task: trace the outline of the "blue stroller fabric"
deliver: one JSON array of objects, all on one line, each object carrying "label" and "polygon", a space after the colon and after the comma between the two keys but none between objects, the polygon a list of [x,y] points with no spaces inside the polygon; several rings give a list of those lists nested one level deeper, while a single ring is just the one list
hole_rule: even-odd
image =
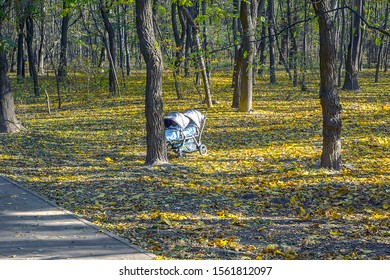
[{"label": "blue stroller fabric", "polygon": [[196,134],[196,127],[192,125],[188,125],[184,130],[182,130],[178,127],[171,126],[165,130],[165,134],[166,140],[170,142],[173,141],[178,141],[184,138],[185,137],[187,138],[192,136]]},{"label": "blue stroller fabric", "polygon": [[190,153],[198,150],[201,155],[206,154],[207,148],[201,141],[202,134],[205,124],[206,117],[203,113],[198,110],[194,109],[189,109],[183,112],[185,113],[175,112],[170,113],[164,118],[165,132],[165,137],[167,142],[167,146],[177,153],[180,157],[184,153]]}]

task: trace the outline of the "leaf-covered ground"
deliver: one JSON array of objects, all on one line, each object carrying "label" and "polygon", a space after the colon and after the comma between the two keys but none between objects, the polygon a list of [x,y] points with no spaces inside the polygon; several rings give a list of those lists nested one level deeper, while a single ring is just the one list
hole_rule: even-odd
[{"label": "leaf-covered ground", "polygon": [[[126,81],[126,89],[122,89],[121,96],[109,98],[105,81],[98,76],[74,75],[71,82],[63,91],[64,102],[61,110],[55,109],[56,96],[54,80],[45,77],[43,85],[51,97],[52,113],[48,114],[44,97],[38,100],[31,97],[29,82],[22,85],[13,83],[19,118],[28,130],[14,135],[0,135],[0,173],[47,197],[62,206],[156,254],[161,258],[188,259],[390,259],[390,117],[389,78],[378,84],[373,83],[373,72],[361,73],[361,92],[340,92],[343,109],[342,151],[344,167],[339,173],[318,168],[321,149],[321,114],[318,97],[318,73],[312,73],[307,93],[291,87],[282,71],[278,76],[279,84],[271,87],[265,77],[255,86],[254,113],[238,113],[230,107],[232,91],[230,73],[214,73],[212,78],[213,98],[218,102],[208,113],[203,139],[208,148],[206,157],[195,153],[180,159],[170,152],[170,166],[149,168],[143,166],[145,151],[145,127],[143,109],[144,76],[136,73]],[[191,81],[180,80],[185,100],[176,101],[172,77],[166,73],[164,81],[165,112],[182,111],[190,107],[200,107],[199,95]]]}]

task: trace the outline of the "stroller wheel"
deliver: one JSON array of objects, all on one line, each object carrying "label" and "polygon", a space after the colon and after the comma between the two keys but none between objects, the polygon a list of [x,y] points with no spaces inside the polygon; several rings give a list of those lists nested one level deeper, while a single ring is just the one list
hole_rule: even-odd
[{"label": "stroller wheel", "polygon": [[205,155],[207,153],[207,149],[206,145],[202,144],[199,146],[199,151],[200,155]]}]

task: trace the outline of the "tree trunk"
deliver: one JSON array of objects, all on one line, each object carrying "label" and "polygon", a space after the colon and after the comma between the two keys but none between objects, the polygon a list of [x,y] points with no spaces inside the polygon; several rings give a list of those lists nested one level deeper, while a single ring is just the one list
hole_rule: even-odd
[{"label": "tree trunk", "polygon": [[126,75],[129,76],[130,76],[131,72],[130,55],[128,45],[129,45],[128,38],[128,32],[126,15],[127,13],[127,5],[123,5],[124,13],[123,19],[124,37],[125,58],[126,66]]},{"label": "tree trunk", "polygon": [[109,67],[109,91],[111,95],[115,95],[117,90],[116,86],[117,82],[117,76],[115,67],[116,51],[115,38],[115,34],[114,29],[110,21],[106,5],[105,0],[100,0],[100,9],[103,20],[105,27],[106,30],[108,34],[108,43],[106,46],[110,69]]},{"label": "tree trunk", "polygon": [[241,92],[241,79],[242,73],[241,75],[242,70],[242,66],[243,54],[242,47],[240,47],[237,52],[236,62],[235,69],[235,78],[234,76],[235,83],[233,97],[232,104],[232,108],[239,108]]},{"label": "tree trunk", "polygon": [[22,19],[19,23],[18,36],[18,41],[17,46],[18,44],[17,59],[17,78],[18,82],[21,82],[23,80],[25,72],[24,70],[25,66],[24,59],[24,27],[25,23]]},{"label": "tree trunk", "polygon": [[[61,24],[61,28],[60,49],[60,54],[58,72],[58,78],[61,83],[67,76],[67,54],[68,36],[68,32],[70,16],[69,12],[65,12],[65,15],[63,15]],[[63,10],[65,11],[67,8],[67,1],[63,1]]]},{"label": "tree trunk", "polygon": [[304,0],[304,21],[305,19],[304,26],[303,42],[302,47],[302,57],[303,55],[302,64],[302,72],[301,89],[302,91],[306,91],[307,90],[306,81],[307,60],[307,35],[308,31],[307,12],[307,0]]},{"label": "tree trunk", "polygon": [[261,33],[260,52],[260,58],[259,63],[260,65],[258,71],[258,75],[262,76],[264,72],[264,70],[266,63],[266,46],[267,30],[266,25],[263,21],[262,26]]},{"label": "tree trunk", "polygon": [[273,0],[268,0],[268,24],[269,44],[269,48],[270,78],[270,83],[272,84],[276,84],[276,73],[275,64],[274,45],[274,41],[275,41],[273,28],[274,22],[274,4]]},{"label": "tree trunk", "polygon": [[241,112],[248,112],[252,110],[253,82],[253,64],[255,48],[254,42],[255,38],[254,34],[255,30],[255,22],[257,18],[257,10],[258,0],[253,0],[251,1],[242,1],[240,9],[240,19],[242,27],[242,50],[243,56],[241,72],[241,88],[240,101],[238,110]]},{"label": "tree trunk", "polygon": [[336,56],[335,39],[334,14],[325,12],[332,9],[335,5],[337,1],[333,0],[326,0],[320,1],[316,0],[312,0],[313,5],[315,12],[319,17],[320,55],[320,74],[321,78],[320,87],[320,96],[323,118],[323,143],[321,159],[321,167],[339,170],[341,166],[341,130],[342,124],[340,115],[342,108],[340,104],[336,83]]},{"label": "tree trunk", "polygon": [[33,45],[34,31],[33,20],[32,15],[28,15],[26,18],[26,36],[27,50],[29,66],[30,75],[33,81],[33,86],[35,97],[39,97],[40,93],[39,92],[38,78],[36,65],[34,56]]},{"label": "tree trunk", "polygon": [[[232,28],[233,32],[234,48],[234,59],[235,63],[233,71],[232,82],[232,86],[235,90],[236,89],[236,85],[238,81],[238,77],[237,73],[239,65],[238,66],[239,54],[239,36],[238,36],[240,28],[240,23],[236,16],[237,15],[238,17],[239,13],[239,0],[233,0],[233,12],[234,16],[232,18]],[[238,108],[238,103],[234,102],[235,97],[234,93],[232,107],[234,108]],[[236,90],[233,91],[236,92]]]},{"label": "tree trunk", "polygon": [[[0,46],[0,133],[10,133],[19,131],[23,128],[16,118],[14,101],[12,92],[11,91],[10,83],[8,75],[6,49],[4,46]],[[11,4],[10,0],[1,2],[0,7],[1,12],[0,15],[0,31],[3,35],[3,22],[9,11]]]},{"label": "tree trunk", "polygon": [[[349,45],[346,59],[345,72],[345,78],[343,88],[343,90],[359,90],[360,88],[358,81],[358,77],[359,65],[361,58],[361,53],[362,37],[363,31],[361,27],[362,22],[359,16],[354,13],[351,16],[350,41]],[[357,7],[356,12],[363,16],[364,0],[353,0],[352,6],[353,8]]]},{"label": "tree trunk", "polygon": [[[381,36],[379,49],[378,52],[376,70],[375,77],[375,81],[376,83],[379,82],[379,72],[381,64],[382,60],[383,61],[382,57],[382,53],[384,44],[384,35],[382,34]],[[388,21],[389,11],[389,2],[387,2],[386,7],[385,16],[385,20],[384,24],[383,29],[386,30]]]},{"label": "tree trunk", "polygon": [[[345,16],[345,11],[343,8],[341,11],[341,22],[342,20],[341,27],[340,43],[339,48],[339,57],[338,76],[338,80],[337,84],[340,88],[342,81],[342,73],[343,59],[344,55],[345,43],[344,42],[346,21]],[[345,6],[345,0],[342,0],[341,6]]]},{"label": "tree trunk", "polygon": [[136,19],[137,31],[140,42],[141,51],[145,61],[147,69],[145,101],[145,106],[147,141],[147,152],[145,165],[156,165],[163,164],[168,162],[166,142],[165,137],[162,92],[163,61],[161,51],[156,40],[154,32],[151,0],[136,0]]},{"label": "tree trunk", "polygon": [[205,92],[205,97],[206,103],[208,107],[212,107],[213,105],[211,97],[211,93],[209,81],[206,68],[206,65],[203,52],[201,51],[203,50],[200,41],[199,36],[199,32],[197,24],[194,21],[191,15],[188,10],[184,7],[183,6],[183,11],[189,22],[192,26],[194,35],[195,44],[197,49],[198,63],[198,68],[200,68],[202,78]]},{"label": "tree trunk", "polygon": [[180,71],[181,60],[182,60],[184,44],[185,28],[184,22],[181,19],[182,29],[180,34],[179,29],[177,23],[177,16],[180,12],[179,7],[177,4],[173,3],[171,5],[171,17],[172,27],[174,35],[176,47],[175,55],[174,68],[174,72],[175,86],[177,97],[180,101],[183,97],[181,93],[179,88],[179,84],[177,80],[177,76],[179,75]]}]

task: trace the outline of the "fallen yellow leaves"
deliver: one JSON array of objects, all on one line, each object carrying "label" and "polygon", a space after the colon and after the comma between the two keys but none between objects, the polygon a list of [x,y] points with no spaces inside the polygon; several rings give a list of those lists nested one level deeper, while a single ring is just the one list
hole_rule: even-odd
[{"label": "fallen yellow leaves", "polygon": [[[14,179],[71,210],[106,228],[117,232],[134,243],[158,254],[163,258],[240,259],[329,259],[389,258],[383,248],[389,246],[390,164],[389,122],[390,114],[388,96],[379,93],[368,74],[363,78],[366,86],[363,93],[341,92],[343,127],[342,152],[344,169],[338,172],[318,168],[321,151],[321,113],[318,97],[317,72],[308,84],[310,91],[302,92],[289,86],[289,81],[281,77],[280,84],[272,86],[262,79],[255,87],[254,112],[250,114],[237,113],[230,107],[231,99],[230,76],[222,72],[213,72],[212,79],[218,104],[209,110],[203,140],[209,148],[208,155],[191,154],[179,159],[169,153],[170,167],[143,168],[146,146],[145,137],[143,75],[135,70],[133,76],[125,80],[132,92],[107,99],[100,86],[88,94],[83,91],[82,75],[77,76],[80,87],[77,94],[73,94],[71,86],[62,110],[52,110],[50,117],[40,100],[23,102],[17,106],[22,113],[18,116],[29,130],[20,134],[0,136],[0,172]],[[189,107],[199,107],[198,96],[190,91],[193,87],[192,81],[185,79],[181,82],[186,91],[186,100],[176,100],[173,81],[168,75],[164,80],[164,112],[181,111]],[[49,77],[47,91],[56,98],[55,82]],[[15,92],[23,92],[26,85],[14,83]],[[340,248],[335,249],[335,240]]]}]

